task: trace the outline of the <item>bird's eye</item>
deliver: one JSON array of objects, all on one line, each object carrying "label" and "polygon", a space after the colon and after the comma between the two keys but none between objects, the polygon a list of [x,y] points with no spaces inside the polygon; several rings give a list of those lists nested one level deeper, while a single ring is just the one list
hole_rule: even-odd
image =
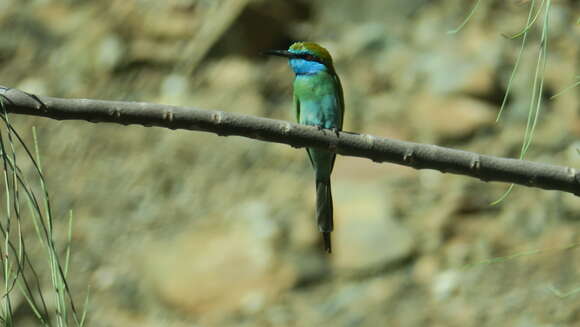
[{"label": "bird's eye", "polygon": [[316,61],[316,58],[313,56],[309,54],[307,54],[303,57],[307,60],[310,61]]}]

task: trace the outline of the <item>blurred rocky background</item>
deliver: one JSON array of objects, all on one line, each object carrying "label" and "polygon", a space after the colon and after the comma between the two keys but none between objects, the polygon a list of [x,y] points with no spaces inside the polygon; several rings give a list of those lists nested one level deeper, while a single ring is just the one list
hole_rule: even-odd
[{"label": "blurred rocky background", "polygon": [[[519,187],[500,205],[490,206],[509,186],[429,171],[422,171],[356,158],[338,157],[333,177],[336,227],[333,255],[323,253],[314,221],[314,181],[304,150],[241,138],[162,129],[71,121],[64,122],[12,115],[14,125],[30,142],[32,125],[38,128],[39,144],[55,214],[58,240],[65,242],[68,210],[74,214],[70,283],[79,306],[90,286],[89,326],[574,326],[580,321],[580,292],[561,299],[551,289],[567,292],[580,287],[580,249],[565,247],[580,241],[580,199],[569,194]],[[222,110],[293,121],[290,71],[285,60],[260,56],[261,49],[285,49],[295,40],[316,41],[330,49],[343,82],[346,101],[345,130],[457,148],[498,156],[517,157],[523,139],[538,52],[542,14],[531,31],[502,121],[494,123],[521,43],[501,36],[518,32],[525,26],[530,0],[483,0],[470,22],[457,35],[446,34],[466,17],[476,1],[378,0],[275,1],[271,0],[176,0],[164,1],[0,0],[0,84],[48,96],[144,101]],[[554,99],[550,97],[573,83],[580,72],[580,1],[553,0],[550,14],[549,49],[540,121],[528,159],[580,168],[580,93],[576,88]],[[23,301],[16,303],[17,327],[38,325]],[[491,264],[465,265],[536,249],[543,252]],[[30,248],[32,259],[43,260],[44,253]]]}]

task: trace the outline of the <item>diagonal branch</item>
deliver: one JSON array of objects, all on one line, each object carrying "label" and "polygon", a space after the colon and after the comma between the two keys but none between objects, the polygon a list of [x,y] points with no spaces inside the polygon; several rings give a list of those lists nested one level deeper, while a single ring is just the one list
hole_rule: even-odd
[{"label": "diagonal branch", "polygon": [[418,169],[431,169],[479,178],[484,181],[496,181],[513,183],[531,187],[568,192],[580,196],[580,172],[573,168],[538,163],[522,160],[501,158],[426,144],[408,142],[362,134],[340,132],[338,137],[333,131],[276,120],[226,112],[139,102],[108,101],[85,99],[65,99],[32,95],[16,89],[0,88],[0,98],[8,113],[42,116],[58,120],[84,120],[92,122],[108,122],[126,125],[131,124],[210,132],[223,136],[232,135],[242,136],[259,140],[286,144],[296,147],[312,147],[331,150],[343,155],[368,158],[376,162],[389,162],[412,167]]}]

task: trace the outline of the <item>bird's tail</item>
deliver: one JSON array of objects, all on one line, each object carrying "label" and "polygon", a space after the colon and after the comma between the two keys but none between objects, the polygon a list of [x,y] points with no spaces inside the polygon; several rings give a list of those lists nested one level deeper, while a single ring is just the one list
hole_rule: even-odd
[{"label": "bird's tail", "polygon": [[322,233],[325,250],[329,253],[331,253],[331,233],[333,230],[333,202],[332,200],[330,178],[325,180],[316,180],[316,209],[317,221],[320,232]]}]

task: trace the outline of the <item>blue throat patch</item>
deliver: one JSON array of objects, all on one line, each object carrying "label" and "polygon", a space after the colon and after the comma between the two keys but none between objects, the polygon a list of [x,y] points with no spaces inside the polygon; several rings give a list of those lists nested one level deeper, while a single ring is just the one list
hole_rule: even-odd
[{"label": "blue throat patch", "polygon": [[289,60],[290,67],[296,75],[311,75],[316,74],[322,71],[326,71],[327,67],[323,64],[319,62],[315,61],[310,61],[303,59],[293,58]]}]

